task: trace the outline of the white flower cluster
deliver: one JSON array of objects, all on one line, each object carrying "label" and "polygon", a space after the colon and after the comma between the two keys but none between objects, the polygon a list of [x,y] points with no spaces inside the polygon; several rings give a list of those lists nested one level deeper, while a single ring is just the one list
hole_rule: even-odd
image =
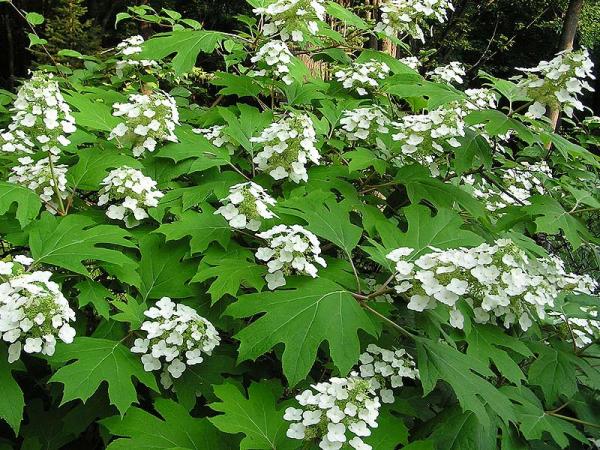
[{"label": "white flower cluster", "polygon": [[476,89],[468,89],[464,91],[466,98],[464,102],[466,109],[473,110],[496,109],[498,100],[497,95],[493,90],[485,88],[480,88]]},{"label": "white flower cluster", "polygon": [[116,72],[119,77],[122,77],[125,71],[130,68],[145,68],[158,67],[159,65],[157,61],[144,59],[131,59],[131,55],[136,55],[142,53],[142,45],[144,42],[144,38],[140,35],[136,35],[127,38],[117,45],[117,55],[120,59],[116,63]]},{"label": "white flower cluster", "polygon": [[311,118],[307,114],[290,113],[263,130],[259,136],[251,138],[251,142],[262,144],[262,150],[253,158],[253,162],[257,164],[258,170],[268,172],[270,176],[276,180],[287,178],[296,183],[308,180],[306,164],[310,161],[318,165],[320,160],[320,155],[316,147],[316,132]]},{"label": "white flower cluster", "polygon": [[372,446],[365,443],[362,438],[370,436],[373,428],[377,428],[377,421],[381,402],[371,387],[371,382],[356,376],[345,378],[332,377],[328,382],[318,383],[295,397],[301,408],[289,407],[285,410],[284,419],[291,422],[286,434],[289,438],[310,441],[319,441],[319,448],[323,450],[339,450],[346,444],[357,450],[371,450]]},{"label": "white flower cluster", "polygon": [[519,86],[525,90],[527,94],[534,102],[528,109],[527,116],[535,119],[543,117],[549,108],[562,110],[571,118],[575,109],[582,111],[584,107],[578,97],[585,90],[594,91],[585,78],[595,79],[593,71],[594,66],[587,49],[583,49],[579,51],[569,51],[560,53],[550,61],[541,61],[537,67],[528,69],[524,68],[519,69],[528,75],[524,78],[519,76]]},{"label": "white flower cluster", "polygon": [[503,171],[501,176],[503,185],[506,190],[500,190],[499,188],[483,179],[477,179],[472,175],[463,176],[463,182],[467,185],[473,186],[473,195],[477,198],[484,200],[488,210],[493,212],[508,206],[530,205],[529,198],[534,195],[542,195],[545,193],[544,184],[545,179],[552,178],[551,170],[545,161],[532,164],[523,161],[519,167],[511,168]]},{"label": "white flower cluster", "polygon": [[[281,79],[285,84],[290,85],[294,82],[290,74],[290,67],[293,56],[285,41],[277,40],[271,40],[259,48],[255,55],[251,58],[251,62],[256,63],[264,63],[273,76]],[[258,71],[250,72],[249,75],[254,76],[263,76],[267,75],[267,70],[263,69]]]},{"label": "white flower cluster", "polygon": [[25,82],[18,91],[16,99],[11,110],[12,116],[8,129],[0,133],[0,149],[5,152],[33,153],[35,143],[39,144],[42,150],[55,154],[60,153],[61,148],[70,144],[68,135],[76,131],[75,120],[68,105],[61,94],[58,83],[53,79],[53,75],[35,71],[30,79]]},{"label": "white flower cluster", "polygon": [[342,118],[340,120],[341,128],[338,133],[350,142],[361,141],[366,142],[375,141],[378,133],[388,134],[391,122],[383,110],[377,106],[371,106],[344,111]]},{"label": "white flower cluster", "polygon": [[555,312],[548,314],[556,319],[553,324],[560,327],[564,325],[566,335],[568,340],[574,339],[576,347],[581,348],[590,344],[600,337],[600,315],[598,310],[590,307],[580,307],[581,314],[589,315],[593,318],[571,317],[566,317],[561,313]]},{"label": "white flower cluster", "polygon": [[420,71],[419,70],[422,65],[421,61],[416,57],[415,56],[411,56],[409,57],[405,57],[400,59],[399,61],[412,69],[416,71]]},{"label": "white flower cluster", "polygon": [[323,0],[277,0],[267,6],[253,9],[254,13],[264,16],[266,19],[263,27],[263,31],[266,36],[271,36],[279,33],[280,37],[284,42],[290,39],[296,42],[300,42],[304,41],[304,33],[307,32],[315,36],[318,31],[318,26],[316,19],[324,21],[326,17],[325,7],[323,5]]},{"label": "white flower cluster", "polygon": [[230,155],[234,154],[236,147],[231,139],[228,135],[224,133],[225,125],[215,125],[208,128],[196,128],[192,130],[195,133],[200,135],[204,137],[215,146],[219,148],[225,147],[228,151]]},{"label": "white flower cluster", "polygon": [[265,276],[269,289],[273,290],[286,284],[285,276],[293,272],[310,275],[314,279],[317,275],[318,270],[314,263],[327,267],[325,260],[320,255],[321,251],[319,239],[311,232],[298,225],[287,226],[283,225],[277,225],[269,230],[256,235],[268,241],[268,247],[259,247],[256,253],[256,258],[267,263],[269,273]]},{"label": "white flower cluster", "polygon": [[179,123],[179,116],[175,100],[167,93],[156,91],[149,94],[133,94],[129,96],[129,103],[115,103],[113,115],[117,117],[122,117],[124,121],[115,126],[109,135],[109,139],[115,139],[122,146],[124,140],[132,143],[134,156],[139,157],[146,151],[153,152],[158,142],[163,141],[177,142],[178,140],[174,132],[175,128]]},{"label": "white flower cluster", "polygon": [[[99,192],[98,206],[102,206],[108,203],[113,203],[107,209],[106,214],[109,218],[124,221],[127,227],[132,227],[138,225],[140,221],[148,217],[147,208],[156,207],[160,199],[164,194],[156,188],[157,183],[152,178],[145,176],[141,171],[126,166],[122,166],[109,172],[102,182],[102,187]],[[121,204],[113,204],[116,202]]]},{"label": "white flower cluster", "polygon": [[10,343],[8,350],[8,360],[10,364],[19,359],[22,351],[29,353],[40,353],[50,356],[54,354],[57,338],[66,343],[71,343],[76,333],[69,323],[75,320],[75,313],[70,307],[68,302],[60,290],[58,284],[50,280],[52,273],[47,271],[39,271],[27,272],[25,268],[34,262],[31,258],[21,255],[15,256],[11,262],[0,262],[0,335],[4,341]]},{"label": "white flower cluster", "polygon": [[378,89],[380,80],[384,80],[390,72],[389,66],[385,63],[375,60],[371,60],[364,63],[353,62],[349,67],[339,69],[334,75],[337,81],[342,82],[344,88],[349,89],[354,89],[361,96],[365,96],[369,93]]},{"label": "white flower cluster", "polygon": [[392,125],[399,131],[392,135],[392,139],[401,143],[401,155],[398,159],[402,164],[406,157],[411,158],[424,165],[428,166],[433,174],[437,175],[438,171],[436,163],[436,156],[444,152],[444,145],[457,149],[461,145],[457,138],[464,136],[466,125],[464,121],[465,112],[462,106],[447,105],[421,115],[407,115],[401,118],[401,122],[397,122]]},{"label": "white flower cluster", "polygon": [[257,231],[260,227],[262,219],[270,219],[276,216],[268,207],[275,205],[276,201],[258,184],[251,182],[238,184],[231,187],[229,196],[221,200],[224,206],[215,211],[215,214],[220,214],[228,221],[230,226],[234,228],[241,229],[245,228],[252,231]]},{"label": "white flower cluster", "polygon": [[384,0],[380,6],[381,16],[381,21],[375,26],[375,31],[384,33],[390,37],[397,38],[399,34],[402,37],[407,35],[413,38],[425,41],[425,35],[422,28],[428,20],[435,19],[441,23],[445,22],[447,19],[448,10],[454,10],[452,3],[448,0]]},{"label": "white flower cluster", "polygon": [[384,349],[374,344],[370,344],[364,353],[359,357],[358,371],[361,378],[369,381],[373,390],[377,392],[382,402],[390,404],[395,401],[393,390],[404,385],[404,378],[415,380],[419,378],[419,373],[416,367],[413,357],[403,349],[391,350]]},{"label": "white flower cluster", "polygon": [[433,71],[427,72],[427,76],[433,81],[443,83],[451,84],[455,83],[461,85],[464,81],[463,77],[467,75],[463,64],[459,62],[453,61],[446,65],[437,67]]},{"label": "white flower cluster", "polygon": [[11,174],[8,179],[8,182],[20,185],[28,188],[37,193],[41,199],[46,205],[48,211],[54,214],[58,211],[59,202],[57,193],[63,201],[68,197],[66,176],[67,166],[62,164],[56,164],[58,160],[58,156],[50,155],[51,158],[45,158],[35,161],[29,156],[22,157],[18,159],[20,165],[16,166],[11,169]]},{"label": "white flower cluster", "polygon": [[161,382],[167,390],[172,384],[172,378],[179,378],[188,366],[202,363],[204,359],[203,355],[211,355],[213,350],[220,342],[219,334],[211,322],[202,317],[192,308],[182,304],[177,304],[167,297],[163,297],[143,314],[150,319],[142,324],[141,329],[147,333],[146,338],[136,338],[131,352],[143,354],[141,358],[145,371],[153,371],[163,369],[161,376]]},{"label": "white flower cluster", "polygon": [[545,316],[545,308],[553,306],[554,299],[564,290],[590,294],[596,287],[591,277],[566,273],[562,262],[556,258],[530,258],[510,240],[500,239],[493,245],[484,244],[472,249],[463,248],[447,250],[431,248],[432,252],[413,259],[414,248],[398,248],[386,256],[396,263],[396,292],[408,294],[410,301],[407,308],[416,311],[432,309],[441,304],[450,307],[450,324],[457,328],[464,328],[464,316],[458,307],[461,297],[472,309],[476,323],[494,322],[499,318],[507,328],[517,321],[523,330],[529,329],[536,314],[542,320]]}]

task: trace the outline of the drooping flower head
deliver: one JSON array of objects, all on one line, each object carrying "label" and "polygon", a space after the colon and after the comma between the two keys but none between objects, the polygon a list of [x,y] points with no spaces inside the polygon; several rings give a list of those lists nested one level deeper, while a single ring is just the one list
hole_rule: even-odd
[{"label": "drooping flower head", "polygon": [[108,139],[114,139],[121,145],[128,143],[133,144],[133,154],[137,157],[142,155],[147,151],[152,152],[156,149],[156,145],[162,141],[177,142],[178,140],[174,132],[175,128],[179,123],[179,116],[175,100],[168,94],[158,91],[147,94],[130,94],[128,103],[115,103],[113,115],[122,119],[120,123],[114,127],[110,134]]},{"label": "drooping flower head", "polygon": [[253,162],[257,164],[258,170],[266,172],[276,180],[287,178],[296,183],[308,180],[306,165],[309,161],[319,165],[320,155],[316,147],[316,133],[311,118],[305,114],[291,112],[286,115],[263,130],[259,136],[251,138],[251,142],[261,144],[262,150],[254,156]]},{"label": "drooping flower head", "polygon": [[10,344],[8,350],[8,361],[12,363],[19,359],[22,351],[29,353],[39,353],[50,356],[54,354],[57,339],[70,344],[75,336],[75,331],[69,323],[75,320],[75,313],[62,293],[58,284],[50,280],[52,273],[47,271],[27,271],[27,267],[33,263],[33,259],[20,255],[14,257],[12,261],[0,262],[0,335],[4,341]]},{"label": "drooping flower head", "polygon": [[149,319],[142,324],[141,329],[146,332],[146,337],[136,339],[132,348],[132,352],[142,354],[141,359],[146,371],[162,370],[161,377],[161,382],[167,390],[172,384],[172,378],[179,378],[188,366],[202,363],[205,355],[210,356],[215,348],[220,342],[219,334],[211,322],[200,316],[194,309],[182,304],[175,303],[169,297],[163,297],[143,314]]},{"label": "drooping flower head", "polygon": [[316,278],[318,270],[315,263],[325,267],[327,262],[320,256],[321,250],[319,240],[314,234],[298,225],[289,226],[283,225],[278,225],[267,231],[256,235],[268,241],[268,246],[259,248],[255,254],[258,259],[267,262],[269,272],[266,276],[269,289],[275,289],[286,284],[285,276],[292,273],[305,274]]},{"label": "drooping flower head", "polygon": [[164,194],[156,188],[157,183],[152,178],[145,176],[141,171],[126,166],[122,166],[109,172],[102,182],[102,187],[99,193],[98,207],[110,204],[105,214],[110,218],[124,221],[127,227],[132,227],[138,225],[140,221],[148,217],[147,208],[156,207],[160,199]]}]

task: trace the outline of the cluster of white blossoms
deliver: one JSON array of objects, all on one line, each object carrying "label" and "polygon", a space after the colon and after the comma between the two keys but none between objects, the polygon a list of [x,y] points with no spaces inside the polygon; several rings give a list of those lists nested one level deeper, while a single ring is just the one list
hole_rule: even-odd
[{"label": "cluster of white blossoms", "polygon": [[12,261],[0,261],[0,335],[4,341],[10,344],[8,350],[8,360],[10,364],[19,359],[22,351],[29,353],[40,353],[50,356],[54,354],[57,338],[66,343],[72,343],[76,333],[69,323],[75,320],[75,313],[70,307],[68,302],[60,290],[58,284],[50,280],[52,273],[47,271],[36,271],[28,272],[26,268],[33,263],[32,259],[22,255],[14,256]]},{"label": "cluster of white blossoms", "polygon": [[130,68],[150,68],[159,66],[158,62],[154,60],[142,59],[131,59],[131,56],[139,54],[142,52],[142,46],[144,42],[144,38],[140,35],[136,35],[127,38],[117,45],[117,57],[119,58],[116,63],[116,72],[119,77],[123,76],[124,72]]},{"label": "cluster of white blossoms", "polygon": [[392,350],[384,349],[374,344],[370,344],[364,353],[359,357],[358,371],[361,378],[369,381],[373,390],[378,394],[382,402],[392,404],[395,400],[393,389],[404,386],[404,378],[415,380],[419,378],[419,373],[415,363],[413,357],[403,349],[398,349]]},{"label": "cluster of white blossoms", "polygon": [[338,450],[347,445],[357,450],[371,450],[372,446],[365,443],[362,438],[370,436],[373,428],[377,428],[377,421],[381,402],[371,386],[371,382],[355,375],[348,378],[341,378],[333,377],[329,381],[316,384],[295,397],[299,404],[299,408],[289,407],[285,410],[284,419],[291,422],[286,434],[289,438],[310,441],[318,441],[319,448],[323,450]]},{"label": "cluster of white blossoms", "polygon": [[291,40],[295,42],[302,42],[305,38],[304,33],[316,35],[318,31],[318,24],[316,20],[324,21],[326,17],[326,11],[322,0],[278,0],[266,6],[253,9],[254,13],[265,17],[265,22],[261,31],[267,36],[272,36],[279,33],[280,38],[284,41]]},{"label": "cluster of white blossoms", "polygon": [[433,81],[443,83],[451,84],[455,83],[461,85],[464,81],[463,77],[467,75],[463,64],[459,62],[453,61],[446,65],[437,67],[432,71],[427,72],[426,76],[430,78]]},{"label": "cluster of white blossoms", "polygon": [[60,153],[61,148],[71,144],[68,135],[76,131],[75,120],[71,113],[71,109],[62,96],[58,83],[53,79],[53,75],[35,71],[30,79],[25,82],[18,91],[16,99],[11,110],[12,116],[8,129],[0,132],[0,149],[5,152],[33,153],[36,143],[40,146],[41,150],[56,154]]},{"label": "cluster of white blossoms", "polygon": [[236,147],[234,143],[228,135],[224,133],[226,127],[223,125],[214,125],[208,128],[196,128],[191,131],[202,136],[207,139],[210,143],[219,148],[225,147],[228,151],[230,155],[234,155]]},{"label": "cluster of white blossoms", "polygon": [[204,359],[203,355],[211,355],[213,350],[221,342],[218,332],[211,322],[202,317],[192,308],[182,304],[177,304],[167,297],[163,297],[143,314],[151,320],[144,321],[140,329],[147,333],[146,338],[137,338],[131,351],[142,354],[141,358],[145,371],[154,371],[163,369],[161,376],[161,382],[166,390],[172,386],[172,378],[179,378],[188,366],[202,363]]},{"label": "cluster of white blossoms", "polygon": [[392,125],[397,129],[397,133],[392,135],[392,139],[400,143],[401,154],[397,159],[403,164],[406,158],[410,158],[424,165],[428,166],[433,174],[437,175],[438,171],[436,163],[436,157],[444,152],[444,146],[458,149],[461,145],[457,138],[464,137],[466,125],[464,121],[465,111],[461,105],[454,106],[451,105],[439,108],[424,114],[403,116],[400,122],[396,122]]},{"label": "cluster of white blossoms", "polygon": [[563,263],[557,258],[531,258],[510,240],[500,239],[493,245],[484,244],[472,249],[462,248],[447,250],[431,248],[432,252],[415,258],[413,248],[398,248],[386,256],[396,263],[396,291],[409,296],[408,308],[415,311],[432,309],[441,304],[450,308],[450,324],[457,328],[464,328],[464,317],[458,306],[461,298],[473,309],[475,323],[495,322],[497,318],[507,328],[517,321],[523,330],[529,329],[536,315],[542,320],[545,316],[545,307],[552,307],[555,299],[563,290],[588,294],[596,290],[596,283],[588,276],[581,276],[565,272]]},{"label": "cluster of white blossoms", "polygon": [[380,22],[375,26],[375,31],[383,33],[393,38],[408,36],[425,42],[425,35],[422,27],[427,25],[428,20],[434,19],[442,23],[447,20],[448,10],[454,10],[452,3],[448,0],[384,0],[380,6],[381,16]]},{"label": "cluster of white blossoms", "polygon": [[492,212],[509,206],[530,205],[529,198],[534,195],[541,195],[545,194],[544,181],[553,176],[550,168],[545,161],[535,163],[531,164],[527,162],[523,162],[517,167],[504,170],[501,175],[502,183],[504,190],[499,189],[496,185],[490,183],[484,179],[479,179],[472,175],[465,176],[462,180],[466,185],[473,186],[473,195],[477,198],[484,200],[487,209]]},{"label": "cluster of white blossoms", "polygon": [[270,219],[276,216],[268,207],[275,205],[276,201],[259,185],[253,182],[245,182],[247,183],[238,184],[231,187],[229,196],[220,201],[225,205],[215,211],[215,214],[220,214],[228,221],[230,226],[234,228],[241,229],[245,228],[252,231],[257,231],[260,227],[262,219]]},{"label": "cluster of white blossoms", "polygon": [[130,142],[133,146],[133,153],[136,157],[140,156],[146,151],[153,152],[158,142],[163,141],[177,142],[178,140],[174,132],[175,128],[179,123],[179,115],[174,98],[165,92],[156,91],[148,94],[134,94],[130,95],[127,103],[115,103],[113,115],[124,120],[114,127],[109,135],[109,139],[114,139],[121,145]]},{"label": "cluster of white blossoms", "polygon": [[412,69],[416,71],[420,71],[419,70],[422,65],[421,61],[416,57],[415,56],[411,56],[409,57],[405,57],[400,59],[399,61]]},{"label": "cluster of white blossoms", "polygon": [[380,81],[386,79],[390,72],[390,68],[387,64],[376,60],[371,60],[364,63],[353,62],[350,66],[337,70],[334,75],[337,81],[341,82],[344,88],[354,90],[362,97],[378,89]]},{"label": "cluster of white blossoms", "polygon": [[62,201],[68,197],[66,172],[68,166],[57,163],[59,157],[51,154],[49,158],[45,158],[35,161],[29,156],[22,157],[18,159],[20,165],[12,167],[8,182],[20,185],[28,188],[37,193],[46,206],[50,213],[57,213],[59,202],[58,195]]},{"label": "cluster of white blossoms", "polygon": [[156,207],[164,194],[160,190],[156,189],[157,182],[151,178],[146,176],[141,171],[126,166],[122,166],[109,172],[102,182],[102,187],[99,192],[98,206],[103,206],[109,203],[113,203],[107,209],[106,214],[109,218],[124,221],[127,227],[132,227],[138,225],[140,221],[148,217],[147,208]]},{"label": "cluster of white blossoms", "polygon": [[463,103],[466,109],[471,110],[496,109],[498,100],[497,95],[493,90],[486,88],[480,88],[476,89],[468,89],[464,91],[466,98]]},{"label": "cluster of white blossoms", "polygon": [[320,155],[316,147],[316,132],[312,120],[308,115],[299,113],[289,113],[263,130],[259,136],[251,138],[251,142],[262,144],[262,150],[252,159],[257,166],[258,170],[266,172],[276,180],[287,178],[296,183],[308,180],[306,164],[310,161],[318,165],[320,160]]},{"label": "cluster of white blossoms", "polygon": [[286,284],[285,276],[294,273],[305,274],[315,278],[318,271],[315,263],[323,267],[327,266],[325,260],[320,256],[321,252],[320,243],[317,237],[311,232],[299,225],[288,226],[284,225],[277,225],[269,230],[256,235],[268,241],[268,247],[259,247],[256,253],[256,258],[267,263],[269,273],[265,276],[269,289],[273,290]]},{"label": "cluster of white blossoms", "polygon": [[265,76],[269,72],[276,78],[280,78],[285,84],[289,85],[293,83],[293,79],[290,74],[290,67],[293,56],[286,42],[279,40],[271,40],[260,47],[256,53],[251,59],[251,63],[263,63],[267,66],[262,66],[261,70],[248,72],[250,76]]},{"label": "cluster of white blossoms", "polygon": [[555,326],[564,328],[564,332],[567,340],[574,340],[576,347],[581,348],[589,345],[600,337],[600,314],[598,310],[590,307],[580,307],[581,315],[591,316],[590,318],[576,317],[571,316],[567,317],[561,312],[552,312],[548,314],[551,316],[552,321]]},{"label": "cluster of white blossoms", "polygon": [[594,64],[591,60],[587,48],[579,51],[569,51],[560,53],[550,61],[541,61],[537,67],[528,69],[524,68],[517,69],[526,73],[526,77],[519,77],[519,86],[525,90],[527,95],[534,103],[530,106],[526,115],[535,119],[543,117],[549,109],[556,109],[564,111],[571,118],[575,110],[583,110],[584,106],[578,98],[584,90],[593,91],[586,79],[595,79],[593,71]]},{"label": "cluster of white blossoms", "polygon": [[382,109],[377,106],[371,106],[344,111],[342,118],[340,120],[341,128],[338,133],[343,137],[352,142],[359,141],[370,143],[372,141],[376,141],[377,133],[387,134],[389,132],[390,120]]}]

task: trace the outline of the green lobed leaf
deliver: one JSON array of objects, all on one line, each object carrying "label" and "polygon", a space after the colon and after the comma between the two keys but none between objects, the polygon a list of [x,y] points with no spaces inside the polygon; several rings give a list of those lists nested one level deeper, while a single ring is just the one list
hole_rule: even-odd
[{"label": "green lobed leaf", "polygon": [[158,388],[154,374],[144,371],[139,355],[132,354],[131,350],[118,341],[88,337],[76,337],[72,344],[57,344],[56,353],[49,359],[54,363],[67,363],[53,374],[49,381],[64,384],[62,404],[79,398],[84,402],[94,394],[102,383],[107,383],[110,403],[116,406],[120,413],[124,414],[132,404],[137,402],[137,394],[133,381],[133,377],[154,391],[158,392]]},{"label": "green lobed leaf", "polygon": [[324,341],[328,341],[332,362],[342,375],[347,374],[358,359],[360,350],[358,335],[359,328],[376,337],[377,331],[373,323],[353,297],[351,293],[332,281],[323,278],[311,279],[288,279],[289,289],[241,296],[238,301],[227,308],[226,314],[239,318],[249,317],[259,314],[264,314],[241,330],[235,337],[240,341],[239,360],[255,359],[282,343],[285,347],[282,358],[283,371],[291,386],[294,386],[304,379],[314,364],[318,348]]},{"label": "green lobed leaf", "polygon": [[37,217],[41,206],[41,202],[39,196],[31,190],[16,184],[5,182],[0,182],[0,215],[6,214],[11,208],[13,204],[16,204],[16,217],[22,227],[24,227]]},{"label": "green lobed leaf", "polygon": [[18,435],[23,417],[23,412],[25,405],[24,396],[20,386],[14,378],[11,372],[16,368],[8,362],[8,353],[5,345],[0,345],[0,397],[3,401],[0,401],[0,417],[9,425],[16,435]]},{"label": "green lobed leaf", "polygon": [[237,434],[241,433],[245,436],[240,443],[240,450],[261,449],[269,449],[278,450],[298,448],[302,442],[295,442],[285,436],[289,423],[283,419],[284,408],[276,404],[283,390],[278,381],[261,381],[260,383],[252,382],[248,388],[247,396],[235,385],[226,383],[214,387],[214,392],[220,401],[208,405],[211,409],[223,413],[209,419],[212,424],[224,433]]},{"label": "green lobed leaf", "polygon": [[72,214],[61,218],[55,217],[48,213],[43,213],[40,219],[30,226],[29,243],[32,255],[36,263],[43,263],[58,266],[83,275],[89,275],[88,269],[83,265],[83,261],[91,260],[102,261],[122,266],[136,265],[134,261],[122,253],[122,250],[108,247],[136,247],[130,239],[131,235],[120,227],[113,225],[96,225],[93,219],[87,216]]},{"label": "green lobed leaf", "polygon": [[172,400],[158,398],[154,403],[154,407],[160,416],[153,415],[146,411],[138,408],[131,408],[123,417],[115,416],[101,420],[100,423],[116,436],[121,436],[108,445],[107,450],[126,450],[173,449],[184,450],[233,449],[233,443],[228,438],[217,431],[206,418],[199,419],[190,416],[184,408]]}]

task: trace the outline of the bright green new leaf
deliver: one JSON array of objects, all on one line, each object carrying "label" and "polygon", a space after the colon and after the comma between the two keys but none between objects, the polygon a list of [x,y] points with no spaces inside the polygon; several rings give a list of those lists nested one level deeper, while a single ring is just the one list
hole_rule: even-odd
[{"label": "bright green new leaf", "polygon": [[226,310],[226,314],[239,318],[248,317],[263,313],[263,315],[241,330],[235,337],[241,341],[239,352],[240,360],[253,360],[269,351],[278,344],[283,343],[285,347],[282,358],[283,371],[291,386],[294,386],[306,377],[315,361],[318,348],[324,341],[328,342],[333,363],[344,376],[358,360],[360,349],[357,333],[361,329],[374,336],[378,334],[374,324],[353,297],[351,293],[332,281],[323,278],[309,279],[296,279],[290,278],[287,285],[293,289],[253,294],[243,296]]},{"label": "bright green new leaf", "polygon": [[107,450],[168,450],[201,450],[234,448],[233,443],[228,438],[217,431],[206,418],[200,419],[191,417],[185,409],[175,402],[164,398],[159,398],[154,403],[154,407],[160,416],[153,415],[143,409],[131,408],[123,417],[115,416],[104,419],[100,421],[114,436],[123,436],[115,440],[108,445]]},{"label": "bright green new leaf", "polygon": [[30,227],[29,242],[32,255],[36,263],[44,263],[58,266],[79,274],[88,275],[88,269],[83,265],[83,261],[90,260],[102,261],[122,266],[136,265],[134,261],[122,253],[122,250],[114,247],[136,247],[130,239],[130,234],[120,227],[113,225],[96,225],[93,219],[87,216],[72,214],[61,218],[55,217],[48,213],[43,213],[40,219]]},{"label": "bright green new leaf", "polygon": [[239,75],[223,72],[215,72],[215,78],[211,80],[211,83],[216,86],[224,86],[219,92],[220,95],[235,95],[239,97],[256,97],[261,93],[262,87],[251,77],[243,75]]},{"label": "bright green new leaf", "polygon": [[249,385],[247,396],[243,393],[233,384],[225,384],[214,386],[214,392],[220,401],[210,404],[210,408],[223,414],[210,418],[210,422],[223,432],[233,434],[241,433],[245,436],[240,443],[240,450],[268,449],[277,450],[290,449],[299,447],[302,442],[295,442],[285,436],[289,423],[283,419],[283,407],[277,405],[277,401],[281,396],[283,390],[278,382],[263,381],[259,383],[254,382]]},{"label": "bright green new leaf", "polygon": [[62,402],[65,403],[72,400],[80,399],[84,402],[93,395],[102,383],[106,382],[108,386],[108,393],[111,404],[115,405],[121,414],[125,413],[132,403],[137,403],[137,394],[133,381],[133,377],[157,393],[158,389],[154,374],[145,371],[139,357],[123,344],[118,341],[88,337],[77,337],[72,344],[57,344],[56,353],[51,358],[52,363],[67,363],[62,367],[50,378],[50,382],[62,383],[64,387]]}]

